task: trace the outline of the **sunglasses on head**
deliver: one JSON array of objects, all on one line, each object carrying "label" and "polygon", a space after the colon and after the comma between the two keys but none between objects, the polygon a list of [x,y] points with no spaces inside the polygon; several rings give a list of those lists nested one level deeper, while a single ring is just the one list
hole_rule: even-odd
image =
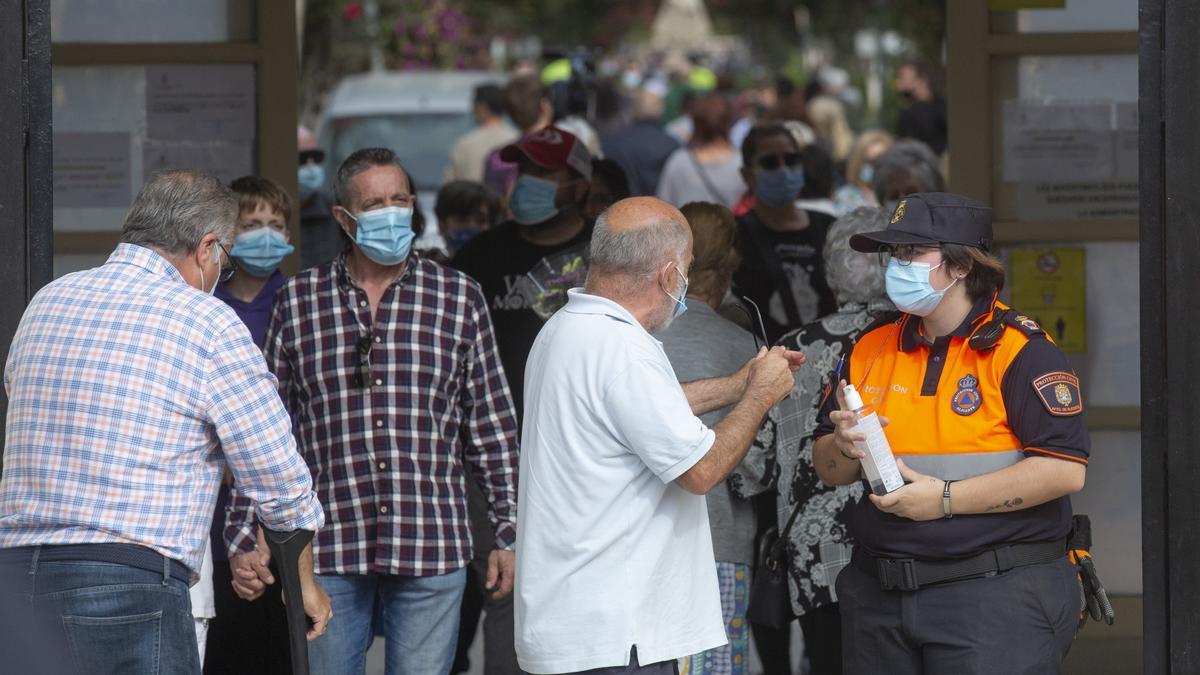
[{"label": "sunglasses on head", "polygon": [[802,158],[800,152],[789,152],[787,153],[780,153],[762,156],[758,158],[757,163],[760,169],[765,170],[775,170],[783,166],[790,168],[794,168],[802,164]]},{"label": "sunglasses on head", "polygon": [[325,152],[320,149],[303,150],[299,152],[299,164],[302,165],[309,163],[310,160],[318,164],[323,163],[325,156]]}]

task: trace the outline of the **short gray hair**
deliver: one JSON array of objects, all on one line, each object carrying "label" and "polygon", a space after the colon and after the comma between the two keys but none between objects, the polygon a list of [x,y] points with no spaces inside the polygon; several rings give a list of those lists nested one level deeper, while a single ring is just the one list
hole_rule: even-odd
[{"label": "short gray hair", "polygon": [[945,188],[944,179],[941,173],[939,159],[925,143],[911,139],[896,142],[880,156],[875,165],[872,187],[880,204],[888,202],[887,189],[894,176],[902,172],[908,174],[917,189],[911,192],[943,192]]},{"label": "short gray hair", "polygon": [[211,233],[215,234],[221,242],[228,244],[232,240],[238,216],[238,200],[235,194],[214,176],[206,172],[193,170],[174,170],[157,174],[141,188],[123,223],[120,242],[151,248],[169,256],[189,255],[198,249],[202,238]]},{"label": "short gray hair", "polygon": [[828,232],[824,248],[825,272],[827,282],[839,303],[852,302],[864,304],[886,297],[884,270],[879,264],[877,256],[851,250],[849,239],[856,234],[885,230],[889,221],[889,213],[878,207],[859,207],[835,221]]},{"label": "short gray hair", "polygon": [[409,191],[415,194],[416,190],[410,175],[404,168],[395,152],[387,148],[376,147],[360,149],[354,152],[345,159],[338,168],[333,184],[333,190],[336,203],[348,209],[353,197],[352,179],[359,174],[369,169],[379,166],[393,166],[400,169],[409,183]]},{"label": "short gray hair", "polygon": [[688,262],[682,260],[691,234],[687,223],[668,218],[657,218],[617,232],[611,230],[608,223],[609,209],[597,217],[590,245],[590,270],[605,275],[619,276],[628,279],[651,280],[662,265],[669,261]]}]

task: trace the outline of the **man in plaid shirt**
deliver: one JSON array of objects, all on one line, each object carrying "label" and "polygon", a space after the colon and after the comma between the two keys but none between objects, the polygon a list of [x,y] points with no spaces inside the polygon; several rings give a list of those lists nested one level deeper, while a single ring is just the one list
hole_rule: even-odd
[{"label": "man in plaid shirt", "polygon": [[[329,516],[315,543],[317,580],[330,595],[337,620],[325,636],[309,644],[313,673],[360,673],[372,637],[372,617],[381,609],[387,646],[387,673],[448,673],[457,636],[459,608],[472,549],[466,500],[466,466],[469,462],[489,503],[497,548],[489,558],[488,585],[499,597],[511,592],[514,566],[517,423],[485,300],[478,284],[463,274],[411,253],[414,199],[411,181],[393,151],[378,148],[355,151],[339,168],[335,183],[335,215],[353,244],[332,262],[300,273],[280,290],[267,332],[264,356],[279,379],[281,395],[293,418],[294,431]],[[253,527],[243,506],[235,506],[226,534],[233,555],[254,549]],[[255,597],[265,579],[252,579],[255,565],[238,575],[242,597]]]},{"label": "man in plaid shirt", "polygon": [[[126,217],[119,245],[103,266],[61,277],[40,291],[26,309],[8,355],[3,378],[9,398],[0,512],[0,671],[18,673],[173,673],[199,675],[201,668],[187,590],[200,571],[219,483],[228,466],[241,492],[255,499],[258,517],[273,530],[318,529],[325,520],[272,377],[245,326],[228,305],[210,295],[222,273],[222,250],[232,238],[238,212],[237,198],[214,177],[200,172],[176,171],[155,176],[140,192]],[[330,617],[329,599],[312,578],[311,549],[300,560],[305,610],[314,623],[309,638],[321,634]]]}]

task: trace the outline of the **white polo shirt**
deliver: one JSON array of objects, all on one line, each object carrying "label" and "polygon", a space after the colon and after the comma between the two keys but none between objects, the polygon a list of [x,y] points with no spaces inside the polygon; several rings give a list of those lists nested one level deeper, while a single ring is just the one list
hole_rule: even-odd
[{"label": "white polo shirt", "polygon": [[628,664],[631,647],[636,645],[640,663],[646,665],[704,651],[726,644],[705,497],[689,493],[672,482],[703,458],[716,436],[693,414],[662,347],[625,309],[610,300],[572,289],[566,306],[545,323],[531,350],[525,377],[525,409],[520,465],[515,603],[516,651],[521,668],[532,673],[563,673]]}]

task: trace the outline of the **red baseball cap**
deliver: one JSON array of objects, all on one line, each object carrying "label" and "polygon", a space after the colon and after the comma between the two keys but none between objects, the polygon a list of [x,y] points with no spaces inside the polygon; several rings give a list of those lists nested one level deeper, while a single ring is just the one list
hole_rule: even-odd
[{"label": "red baseball cap", "polygon": [[590,180],[592,172],[590,154],[585,145],[574,135],[553,125],[538,131],[528,134],[515,143],[504,147],[500,153],[500,158],[507,162],[516,163],[523,157],[543,167],[551,169],[564,168],[572,169],[585,178]]}]

